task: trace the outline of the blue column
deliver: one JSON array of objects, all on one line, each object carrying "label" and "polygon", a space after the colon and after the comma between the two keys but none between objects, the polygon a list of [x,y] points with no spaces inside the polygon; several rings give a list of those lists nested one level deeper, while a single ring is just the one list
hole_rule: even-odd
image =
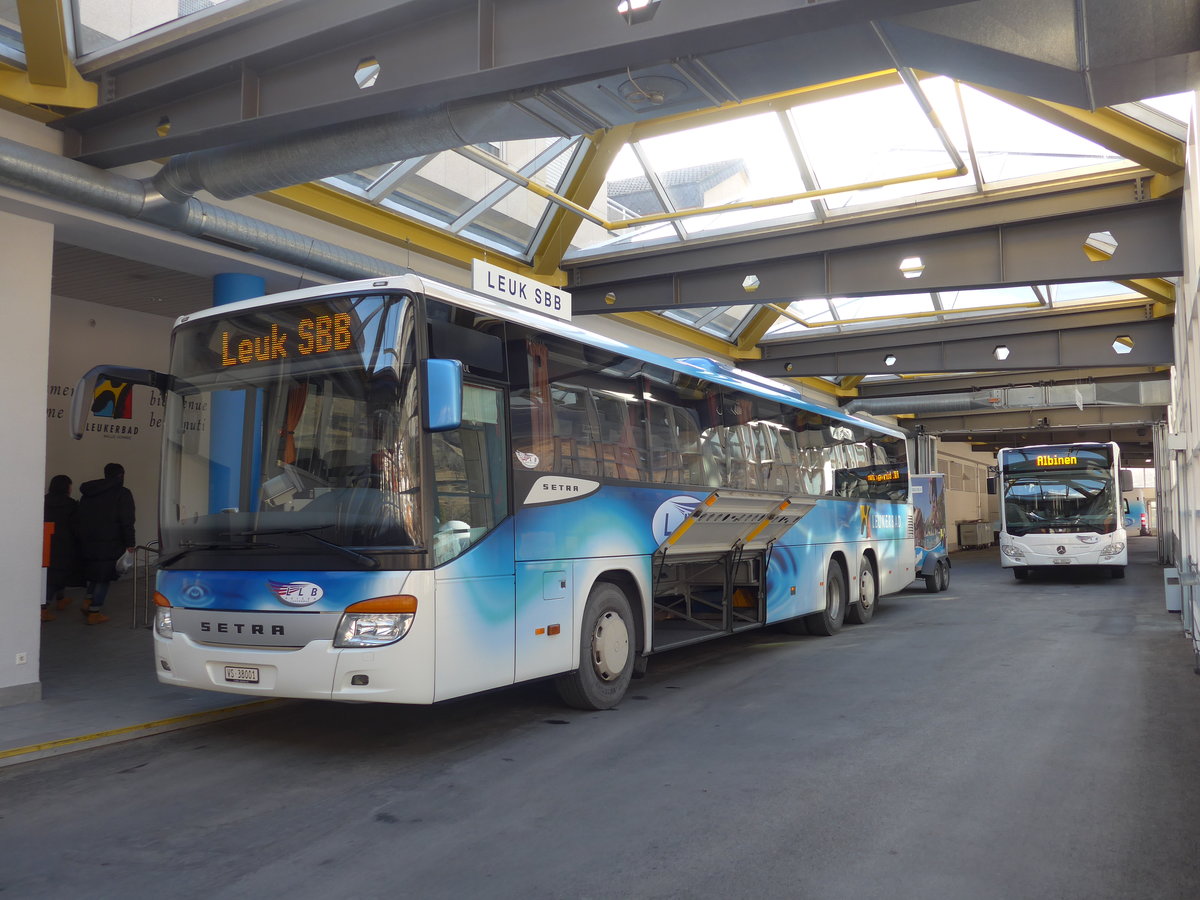
[{"label": "blue column", "polygon": [[[237,477],[241,467],[242,451],[242,429],[245,413],[244,394],[219,393],[213,395],[212,428],[210,447],[210,511],[215,512],[239,506],[240,481]],[[219,306],[263,295],[265,291],[265,281],[262,277],[241,273],[222,273],[213,277],[213,306]],[[255,421],[261,421],[261,415],[255,415]]]}]

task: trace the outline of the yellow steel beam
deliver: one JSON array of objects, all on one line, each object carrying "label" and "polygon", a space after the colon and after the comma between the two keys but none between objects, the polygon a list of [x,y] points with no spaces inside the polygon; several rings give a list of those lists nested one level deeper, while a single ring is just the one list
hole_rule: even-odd
[{"label": "yellow steel beam", "polygon": [[262,195],[264,199],[367,236],[446,262],[467,268],[473,258],[480,258],[506,269],[560,286],[565,283],[565,274],[560,272],[548,279],[546,273],[535,273],[533,269],[481,245],[439,229],[405,218],[398,214],[318,183],[310,183],[281,189]]},{"label": "yellow steel beam", "polygon": [[[607,178],[607,173],[614,159],[630,138],[633,125],[622,125],[590,136],[579,165],[563,193],[565,199],[580,207],[587,208],[594,202]],[[534,252],[532,270],[535,275],[544,276],[558,273],[561,261],[582,222],[582,218],[562,207],[556,207],[551,213],[550,223]]]},{"label": "yellow steel beam", "polygon": [[90,108],[98,103],[98,86],[82,78],[72,63],[67,51],[66,26],[62,3],[51,0],[17,0],[17,4],[26,59],[26,70],[22,71],[6,67],[0,70],[0,96],[12,102],[31,105],[78,108]]},{"label": "yellow steel beam", "polygon": [[739,351],[744,352],[757,347],[758,342],[763,338],[769,329],[783,314],[778,308],[772,305],[764,305],[754,312],[748,321],[738,334],[737,345]]},{"label": "yellow steel beam", "polygon": [[1120,112],[1107,108],[1090,111],[979,85],[971,84],[975,89],[1104,147],[1154,172],[1164,175],[1174,175],[1183,171],[1185,161],[1185,144]]}]

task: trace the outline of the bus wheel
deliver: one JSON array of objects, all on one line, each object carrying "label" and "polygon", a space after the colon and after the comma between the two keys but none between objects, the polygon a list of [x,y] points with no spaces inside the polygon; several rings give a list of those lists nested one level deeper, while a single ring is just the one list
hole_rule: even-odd
[{"label": "bus wheel", "polygon": [[1022,580],[1026,579],[1029,573],[1028,568],[1022,567],[1014,567],[1012,570],[1016,580]]},{"label": "bus wheel", "polygon": [[824,610],[810,615],[806,618],[809,632],[816,635],[831,636],[840,630],[845,619],[848,602],[848,592],[843,572],[837,561],[830,561],[826,579],[826,606]]},{"label": "bus wheel", "polygon": [[1125,576],[1125,567],[1121,566],[1112,566],[1109,571],[1112,578],[1117,579],[1123,579]]},{"label": "bus wheel", "polygon": [[878,602],[878,587],[873,567],[869,559],[864,556],[860,562],[858,581],[858,599],[849,605],[846,612],[846,620],[853,624],[866,624],[872,619]]},{"label": "bus wheel", "polygon": [[934,572],[923,577],[925,584],[925,588],[928,593],[937,593],[940,589],[940,579],[939,575],[940,569],[940,564],[935,567]]},{"label": "bus wheel", "polygon": [[946,560],[941,560],[937,567],[937,573],[938,591],[947,591],[950,585],[950,563]]},{"label": "bus wheel", "polygon": [[609,709],[617,705],[624,696],[632,675],[635,651],[632,641],[635,632],[630,604],[623,591],[612,583],[598,582],[593,586],[586,605],[580,628],[580,669],[556,679],[556,688],[563,701],[574,708],[589,710]]}]

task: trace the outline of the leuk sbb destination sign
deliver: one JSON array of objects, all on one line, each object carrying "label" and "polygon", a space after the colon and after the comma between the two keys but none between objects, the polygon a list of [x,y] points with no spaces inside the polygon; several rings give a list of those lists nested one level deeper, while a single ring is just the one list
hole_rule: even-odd
[{"label": "leuk sbb destination sign", "polygon": [[571,297],[570,293],[524,276],[518,275],[475,258],[472,262],[473,289],[477,292],[526,309],[567,321],[571,320]]}]

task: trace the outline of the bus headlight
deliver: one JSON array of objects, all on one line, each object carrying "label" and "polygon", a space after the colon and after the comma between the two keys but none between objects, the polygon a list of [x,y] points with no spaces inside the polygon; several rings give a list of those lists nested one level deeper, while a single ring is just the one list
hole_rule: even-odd
[{"label": "bus headlight", "polygon": [[166,639],[173,639],[172,609],[170,603],[162,594],[155,592],[153,599],[155,606],[155,615],[154,630],[157,635]]},{"label": "bus headlight", "polygon": [[1104,558],[1111,558],[1118,555],[1124,551],[1126,546],[1124,542],[1118,541],[1110,544],[1103,548],[1100,555]]},{"label": "bus headlight", "polygon": [[1025,555],[1023,549],[1017,545],[1012,543],[1001,543],[1001,550],[1004,555],[1015,560],[1023,559]]},{"label": "bus headlight", "polygon": [[404,638],[410,629],[416,613],[417,599],[409,595],[398,595],[362,601],[347,607],[340,620],[333,646],[340,648],[353,648],[376,647],[394,643]]}]

